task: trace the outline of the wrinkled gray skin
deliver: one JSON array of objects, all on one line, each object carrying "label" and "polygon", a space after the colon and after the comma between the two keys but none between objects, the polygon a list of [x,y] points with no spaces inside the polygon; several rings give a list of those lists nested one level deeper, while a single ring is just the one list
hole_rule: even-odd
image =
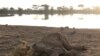
[{"label": "wrinkled gray skin", "polygon": [[[70,51],[72,48],[70,44],[68,42],[65,36],[64,36],[59,33],[52,33],[50,34],[45,37],[39,42],[34,44],[32,47],[34,49],[33,53],[34,51],[33,56],[73,56],[73,55]],[[72,52],[73,52],[73,51],[72,50]],[[75,56],[75,55],[74,54],[74,56]]]}]

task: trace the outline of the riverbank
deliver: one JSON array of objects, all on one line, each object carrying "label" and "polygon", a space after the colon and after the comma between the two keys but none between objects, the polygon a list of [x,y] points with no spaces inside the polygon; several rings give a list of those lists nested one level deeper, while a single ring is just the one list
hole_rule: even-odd
[{"label": "riverbank", "polygon": [[31,45],[35,42],[37,42],[42,38],[50,33],[57,32],[61,32],[64,34],[62,35],[69,36],[67,38],[71,45],[84,45],[89,47],[89,52],[86,53],[87,56],[99,56],[100,54],[100,43],[99,45],[100,41],[100,36],[99,32],[100,34],[100,29],[80,29],[66,28],[68,27],[64,28],[61,28],[47,27],[31,26],[18,26],[4,25],[0,25],[0,56],[3,55],[4,55],[10,52],[11,51],[13,51],[13,48],[17,46],[19,42],[19,40],[24,40],[28,42],[29,44],[30,45]]}]

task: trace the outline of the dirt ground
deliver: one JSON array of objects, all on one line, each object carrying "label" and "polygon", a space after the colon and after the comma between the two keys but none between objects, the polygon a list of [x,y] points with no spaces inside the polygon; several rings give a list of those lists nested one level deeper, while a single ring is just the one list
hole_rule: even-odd
[{"label": "dirt ground", "polygon": [[60,28],[46,27],[30,26],[18,26],[4,25],[0,25],[0,56],[7,56],[6,54],[13,51],[14,48],[18,45],[19,41],[19,40],[23,40],[27,41],[29,45],[31,45],[36,42],[40,41],[42,38],[50,33],[57,32],[62,32],[63,34],[63,35],[67,36],[67,38],[70,44],[73,45],[84,45],[89,47],[88,50],[89,48],[88,52],[84,53],[85,55],[86,56],[100,56],[100,30],[98,29],[80,29],[66,28],[68,27],[64,28]]}]

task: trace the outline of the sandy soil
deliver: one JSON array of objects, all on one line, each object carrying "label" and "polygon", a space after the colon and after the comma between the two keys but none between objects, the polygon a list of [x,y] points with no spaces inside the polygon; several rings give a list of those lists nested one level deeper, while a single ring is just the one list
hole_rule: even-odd
[{"label": "sandy soil", "polygon": [[14,26],[4,25],[0,25],[0,56],[4,56],[8,53],[12,51],[13,51],[14,48],[18,45],[19,41],[20,40],[24,40],[28,42],[29,44],[30,45],[31,45],[36,42],[37,42],[42,38],[48,34],[51,33],[55,32],[59,32],[59,31],[63,33],[63,35],[67,36],[68,40],[69,41],[71,45],[84,45],[89,47],[89,48],[88,52],[84,53],[85,54],[87,55],[85,56],[100,56],[100,30],[98,29],[77,29],[65,28],[61,28],[45,27],[29,26]]}]

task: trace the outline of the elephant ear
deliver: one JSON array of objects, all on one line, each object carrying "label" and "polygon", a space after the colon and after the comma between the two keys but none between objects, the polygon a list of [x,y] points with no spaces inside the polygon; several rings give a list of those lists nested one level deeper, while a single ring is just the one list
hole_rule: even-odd
[{"label": "elephant ear", "polygon": [[61,34],[61,33],[57,34],[59,35],[58,39],[62,44],[62,45],[65,49],[70,51],[72,48],[72,47],[68,40],[67,41],[67,37]]}]

